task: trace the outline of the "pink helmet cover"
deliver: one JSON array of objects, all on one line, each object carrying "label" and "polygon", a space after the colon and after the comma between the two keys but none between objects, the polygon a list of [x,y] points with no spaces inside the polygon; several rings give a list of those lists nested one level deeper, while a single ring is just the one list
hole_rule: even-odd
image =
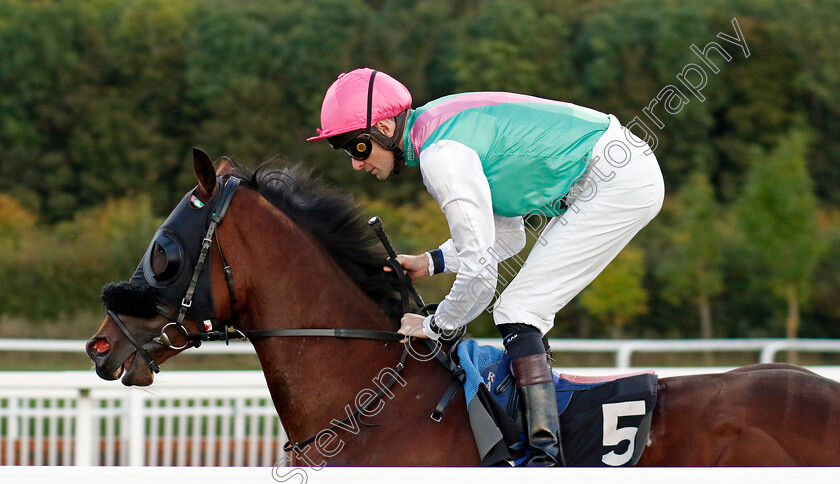
[{"label": "pink helmet cover", "polygon": [[[318,135],[307,139],[307,141],[315,141],[367,127],[367,98],[370,79],[374,71],[369,68],[360,68],[347,73],[342,73],[327,91],[321,109],[321,126],[318,130]],[[412,98],[407,88],[392,77],[382,72],[377,72],[372,93],[372,108],[370,124],[395,116],[411,107]]]}]

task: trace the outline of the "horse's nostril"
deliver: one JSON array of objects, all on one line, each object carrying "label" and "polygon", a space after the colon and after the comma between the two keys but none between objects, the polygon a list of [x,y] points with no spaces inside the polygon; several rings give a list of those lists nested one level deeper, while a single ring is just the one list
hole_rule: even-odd
[{"label": "horse's nostril", "polygon": [[102,354],[110,350],[110,345],[107,340],[103,338],[96,341],[92,346],[93,350],[98,354]]}]

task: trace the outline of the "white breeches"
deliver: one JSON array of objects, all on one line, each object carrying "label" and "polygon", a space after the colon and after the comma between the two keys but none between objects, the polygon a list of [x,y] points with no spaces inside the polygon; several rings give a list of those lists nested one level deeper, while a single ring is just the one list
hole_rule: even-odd
[{"label": "white breeches", "polygon": [[495,302],[493,311],[495,324],[524,323],[537,327],[544,336],[553,325],[555,314],[595,279],[641,229],[652,220],[662,207],[664,196],[664,182],[657,160],[648,145],[623,127],[614,116],[610,115],[611,124],[593,148],[590,166],[585,175],[574,186],[567,197],[569,207],[562,216],[552,218],[541,232],[523,267]]}]

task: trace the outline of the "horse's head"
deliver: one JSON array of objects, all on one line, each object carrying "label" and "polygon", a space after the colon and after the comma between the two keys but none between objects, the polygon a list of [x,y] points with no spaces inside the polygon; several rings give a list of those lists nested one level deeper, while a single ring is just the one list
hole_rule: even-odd
[{"label": "horse's head", "polygon": [[[130,281],[105,285],[102,298],[108,314],[98,331],[86,344],[87,353],[95,364],[97,373],[102,379],[113,380],[121,377],[124,385],[151,385],[159,364],[191,345],[195,346],[201,342],[194,337],[217,322],[211,279],[218,277],[225,281],[226,276],[211,276],[211,272],[222,272],[221,267],[211,271],[211,252],[218,252],[222,260],[221,249],[211,249],[216,228],[223,218],[239,180],[224,177],[231,169],[224,161],[217,172],[208,156],[200,150],[194,149],[194,170],[199,185],[184,197],[158,230]],[[232,281],[228,278],[231,299],[233,294]],[[235,304],[231,303],[230,312],[235,312]]]}]

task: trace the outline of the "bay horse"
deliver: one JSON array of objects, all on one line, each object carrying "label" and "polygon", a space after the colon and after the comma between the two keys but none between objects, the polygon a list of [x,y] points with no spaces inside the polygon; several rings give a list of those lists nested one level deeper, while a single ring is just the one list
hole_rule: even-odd
[{"label": "bay horse", "polygon": [[[131,282],[106,286],[102,297],[109,314],[85,347],[100,377],[109,381],[121,378],[124,385],[151,385],[159,364],[195,343],[196,336],[248,336],[257,352],[276,411],[291,443],[287,448],[292,465],[403,466],[472,466],[480,463],[462,392],[457,393],[440,423],[428,417],[452,379],[450,371],[429,358],[405,356],[414,343],[402,344],[395,332],[402,312],[398,281],[382,269],[385,257],[357,207],[299,169],[262,166],[252,173],[223,159],[217,170],[205,152],[195,149],[194,169],[198,185],[176,208],[156,235]],[[660,379],[648,441],[638,466],[840,466],[840,384],[791,364],[753,365],[725,373]]]}]

